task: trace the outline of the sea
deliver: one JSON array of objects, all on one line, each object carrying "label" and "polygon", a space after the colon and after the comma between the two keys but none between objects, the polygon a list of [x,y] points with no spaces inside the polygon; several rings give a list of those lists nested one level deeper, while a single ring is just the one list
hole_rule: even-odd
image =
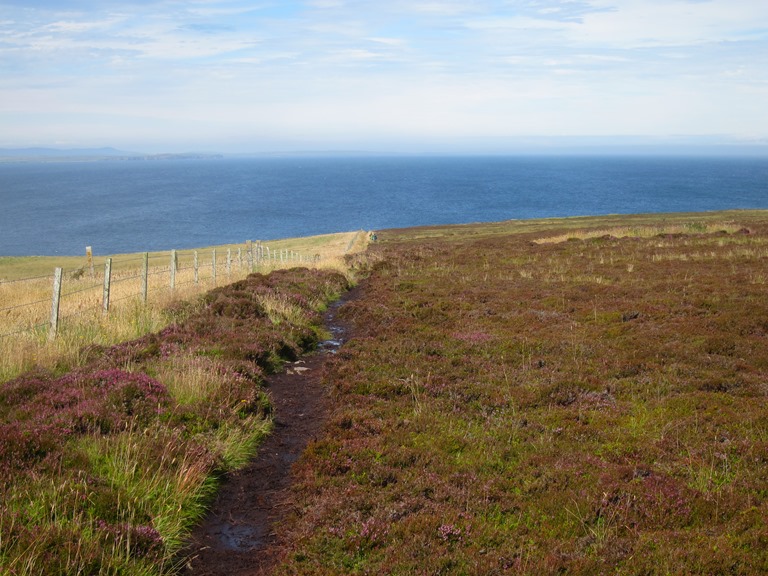
[{"label": "sea", "polygon": [[680,212],[768,208],[768,157],[539,156],[443,157],[298,157],[209,158],[153,160],[108,160],[73,162],[8,162],[0,164],[0,256],[55,255],[83,255],[88,245],[96,255],[192,248],[357,230],[372,231],[403,227],[590,215]]}]

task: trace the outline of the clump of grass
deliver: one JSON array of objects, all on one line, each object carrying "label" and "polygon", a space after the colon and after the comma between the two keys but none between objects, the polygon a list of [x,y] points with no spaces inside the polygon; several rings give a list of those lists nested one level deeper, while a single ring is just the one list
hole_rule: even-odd
[{"label": "clump of grass", "polygon": [[659,236],[664,237],[682,235],[722,233],[731,234],[746,230],[743,226],[733,222],[713,222],[703,220],[682,223],[670,222],[663,222],[653,226],[647,225],[622,226],[582,230],[576,230],[563,234],[541,238],[534,241],[538,244],[559,243],[574,240],[581,240],[615,238],[647,238]]}]

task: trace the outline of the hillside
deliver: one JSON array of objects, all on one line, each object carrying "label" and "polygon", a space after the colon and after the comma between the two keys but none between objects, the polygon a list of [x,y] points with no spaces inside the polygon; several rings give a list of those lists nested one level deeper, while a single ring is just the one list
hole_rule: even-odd
[{"label": "hillside", "polygon": [[[280,506],[271,549],[268,574],[762,574],[768,571],[768,385],[768,211],[735,211],[718,213],[622,216],[525,221],[380,231],[366,252],[347,257],[348,275],[360,279],[355,297],[334,313],[347,329],[346,343],[326,360],[317,382],[329,399],[328,415],[293,468],[293,486]],[[319,313],[348,286],[346,277],[334,272],[296,268],[251,276],[190,303],[177,302],[164,312],[172,322],[160,332],[120,345],[85,348],[76,365],[29,373],[0,386],[0,481],[0,570],[14,574],[89,573],[169,574],[180,567],[178,551],[193,520],[198,520],[217,479],[242,465],[278,420],[265,378],[325,338]],[[252,575],[259,564],[245,552],[242,573]]]},{"label": "hillside", "polygon": [[292,517],[282,526],[287,552],[277,574],[759,574],[768,571],[767,492],[768,382],[768,215],[764,212],[522,222],[382,232],[369,257],[376,261],[361,298],[342,310],[357,334],[330,363],[325,379],[335,405],[325,435],[312,444],[299,465]]}]

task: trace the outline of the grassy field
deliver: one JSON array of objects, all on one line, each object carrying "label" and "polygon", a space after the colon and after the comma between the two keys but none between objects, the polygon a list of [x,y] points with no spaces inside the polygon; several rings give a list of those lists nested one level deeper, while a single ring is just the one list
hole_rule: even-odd
[{"label": "grassy field", "polygon": [[287,554],[278,574],[763,574],[768,572],[768,228],[767,212],[588,218],[385,231],[368,254],[373,267],[362,298],[344,309],[357,334],[333,360],[325,377],[336,407],[324,436],[312,444],[300,462],[292,517],[283,525]]},{"label": "grassy field", "polygon": [[[324,377],[334,408],[326,428],[298,462],[290,516],[278,529],[286,554],[277,574],[764,574],[768,567],[768,211],[616,216],[379,231],[379,241],[345,263],[366,276],[361,298],[340,309],[355,335],[328,363]],[[348,278],[333,271],[294,269],[252,276],[188,302],[178,298],[161,309],[164,327],[133,341],[80,348],[76,362],[66,361],[24,374],[0,386],[0,568],[1,574],[173,574],[173,554],[221,474],[243,463],[269,429],[271,408],[260,377],[313,345],[320,336],[319,311],[348,286]],[[338,243],[343,251],[364,235]]]},{"label": "grassy field", "polygon": [[[223,245],[198,250],[198,282],[195,278],[193,250],[178,251],[174,290],[170,290],[170,252],[149,253],[148,301],[146,306],[141,298],[143,256],[139,254],[112,254],[112,280],[109,315],[103,313],[103,281],[105,256],[94,257],[94,277],[90,273],[85,257],[38,257],[0,258],[0,382],[37,366],[72,366],[80,362],[79,351],[87,344],[114,344],[160,330],[168,320],[162,311],[172,302],[191,298],[213,288],[242,279],[250,272],[245,245]],[[289,252],[301,257],[303,266],[344,271],[343,255],[366,249],[367,237],[362,231],[280,240],[265,244],[265,254],[274,257],[257,263],[255,269],[262,273],[296,265],[297,261],[285,257]],[[64,272],[58,336],[55,342],[49,343],[52,280],[54,267],[62,267]],[[212,267],[214,248],[216,252],[216,279]]]},{"label": "grassy field", "polygon": [[275,271],[268,275],[255,274],[192,301],[176,301],[165,313],[171,324],[159,332],[111,346],[89,344],[81,350],[78,366],[34,369],[0,385],[0,575],[153,575],[174,573],[175,556],[192,524],[200,518],[220,476],[246,463],[272,426],[269,394],[262,386],[264,374],[280,369],[283,363],[314,347],[322,333],[320,310],[349,286],[345,276],[335,271],[296,268]]},{"label": "grassy field", "polygon": [[[100,311],[100,279],[70,275],[84,265],[83,260],[44,258],[3,259],[0,263],[0,307],[5,307],[0,331],[36,323],[34,306],[13,307],[15,303],[49,299],[50,277],[44,272],[54,266],[66,266],[64,314],[71,316],[51,343],[46,329],[22,331],[0,341],[0,575],[154,575],[175,573],[176,555],[190,526],[204,513],[204,506],[222,475],[248,461],[272,426],[269,394],[262,387],[263,377],[314,346],[323,333],[319,312],[349,286],[350,273],[343,256],[365,249],[367,234],[355,232],[271,243],[271,251],[295,251],[313,261],[297,269],[295,260],[259,262],[257,275],[239,266],[219,271],[218,286],[201,272],[199,284],[190,281],[191,269],[178,274],[176,290],[167,289],[167,276],[150,282],[150,300],[145,304],[139,300],[135,282],[118,282],[114,288],[115,305],[106,316]],[[137,255],[115,255],[113,281],[131,279],[143,259]],[[179,254],[180,268],[192,262],[192,252]],[[39,274],[44,278],[16,282]]]}]

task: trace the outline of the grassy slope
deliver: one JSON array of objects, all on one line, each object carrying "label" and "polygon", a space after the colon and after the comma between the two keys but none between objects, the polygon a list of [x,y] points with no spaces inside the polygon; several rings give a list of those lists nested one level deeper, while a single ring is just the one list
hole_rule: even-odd
[{"label": "grassy slope", "polygon": [[[0,256],[0,280],[7,281],[40,276],[52,276],[55,267],[61,267],[67,271],[72,271],[86,266],[87,260],[84,254],[82,257],[72,256],[40,256],[16,257]],[[347,232],[306,237],[265,241],[264,245],[273,250],[292,250],[307,256],[318,254],[324,258],[333,258],[343,254],[346,248],[353,239],[363,240],[365,236],[355,232]],[[113,272],[141,268],[141,253],[131,254],[93,255],[94,266],[100,269],[104,266],[105,259],[110,256],[113,260],[112,267]],[[224,258],[228,248],[235,254],[238,248],[245,251],[245,244],[232,244],[206,247],[198,249],[201,257],[209,258],[211,252],[215,247],[219,258]],[[149,252],[150,266],[167,266],[170,252]],[[178,250],[179,266],[189,266],[193,260],[194,249]]]},{"label": "grassy slope", "polygon": [[179,303],[168,313],[175,321],[160,332],[114,346],[89,346],[82,351],[80,366],[64,373],[37,369],[0,385],[0,574],[25,575],[124,574],[134,576],[171,573],[174,556],[191,524],[199,518],[218,476],[245,463],[270,428],[268,393],[262,388],[263,375],[315,345],[322,330],[319,311],[348,286],[346,278],[337,272],[291,268],[267,275],[254,274],[227,287],[217,288],[195,302]]},{"label": "grassy slope", "polygon": [[[334,359],[326,376],[337,406],[324,437],[313,443],[300,463],[295,512],[285,526],[288,554],[279,574],[595,574],[756,574],[768,572],[768,386],[768,213],[736,212],[723,214],[590,218],[381,232],[371,260],[376,260],[363,299],[345,309],[358,334]],[[639,238],[599,238],[539,244],[535,240],[595,227],[624,233],[640,225],[690,231]],[[751,233],[717,233],[725,222],[748,228]]]}]

